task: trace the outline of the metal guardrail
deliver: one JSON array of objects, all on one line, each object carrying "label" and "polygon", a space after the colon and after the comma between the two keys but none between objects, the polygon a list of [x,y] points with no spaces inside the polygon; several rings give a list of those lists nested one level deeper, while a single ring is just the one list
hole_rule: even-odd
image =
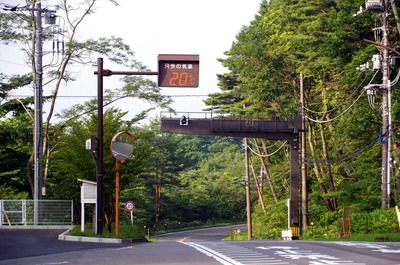
[{"label": "metal guardrail", "polygon": [[187,117],[189,119],[193,118],[194,119],[213,119],[213,115],[216,116],[220,114],[215,114],[212,112],[175,112],[165,111],[161,111],[161,115],[160,113],[161,118],[171,119],[176,118],[180,118],[183,116]]},{"label": "metal guardrail", "polygon": [[34,223],[34,200],[0,200],[0,226],[9,225],[7,226],[18,225],[73,225],[73,200],[41,200],[37,201],[38,205],[38,219],[37,223]]}]

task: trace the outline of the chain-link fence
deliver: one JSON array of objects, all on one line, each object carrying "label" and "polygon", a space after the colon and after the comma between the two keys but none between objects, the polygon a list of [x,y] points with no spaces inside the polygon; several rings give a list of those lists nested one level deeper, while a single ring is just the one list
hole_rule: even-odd
[{"label": "chain-link fence", "polygon": [[37,200],[37,219],[36,224],[34,218],[35,200],[0,200],[0,226],[4,225],[73,225],[73,200]]}]

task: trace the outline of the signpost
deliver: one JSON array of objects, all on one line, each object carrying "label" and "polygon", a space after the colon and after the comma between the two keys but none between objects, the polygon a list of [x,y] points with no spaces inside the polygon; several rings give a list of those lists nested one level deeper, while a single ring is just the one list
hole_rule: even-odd
[{"label": "signpost", "polygon": [[158,57],[158,87],[199,87],[199,55],[176,55],[159,54]]},{"label": "signpost", "polygon": [[119,233],[119,192],[120,188],[119,187],[119,162],[123,163],[131,156],[133,149],[134,137],[128,132],[119,132],[112,138],[110,146],[111,152],[115,159],[116,163],[116,178],[115,191],[116,195],[115,200],[115,231],[117,238]]},{"label": "signpost", "polygon": [[[175,54],[171,55],[162,54],[158,56],[159,72],[141,71],[113,71],[108,69],[104,69],[103,60],[101,57],[97,59],[97,71],[93,71],[97,78],[98,109],[97,124],[97,171],[96,175],[97,183],[97,201],[96,205],[97,217],[97,234],[101,234],[103,230],[103,217],[104,213],[103,206],[103,189],[104,167],[104,156],[103,152],[104,146],[103,105],[103,78],[104,76],[108,77],[114,75],[158,75],[158,87],[199,87],[199,55],[179,55]],[[121,157],[115,153],[119,157],[116,157],[116,166],[118,169],[118,161]],[[119,184],[117,182],[117,190]]]},{"label": "signpost", "polygon": [[127,201],[124,206],[125,210],[129,212],[130,212],[131,218],[131,223],[133,226],[133,211],[135,208],[135,204],[131,201]]}]

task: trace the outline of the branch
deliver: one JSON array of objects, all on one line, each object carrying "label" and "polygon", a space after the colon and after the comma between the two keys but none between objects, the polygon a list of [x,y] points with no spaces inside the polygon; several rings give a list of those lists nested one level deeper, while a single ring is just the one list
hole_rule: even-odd
[{"label": "branch", "polygon": [[399,52],[396,50],[388,46],[386,46],[382,44],[366,39],[364,39],[365,42],[376,45],[383,48],[393,52],[394,53],[400,56],[400,52]]}]

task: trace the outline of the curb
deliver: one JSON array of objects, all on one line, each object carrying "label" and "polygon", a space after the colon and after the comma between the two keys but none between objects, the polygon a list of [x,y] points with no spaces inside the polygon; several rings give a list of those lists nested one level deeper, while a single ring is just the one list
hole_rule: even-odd
[{"label": "curb", "polygon": [[25,225],[14,225],[12,226],[0,226],[0,230],[3,229],[11,229],[9,230],[18,229],[67,229],[69,230],[73,228],[75,226],[69,225],[40,225],[35,226]]},{"label": "curb", "polygon": [[109,238],[91,237],[76,236],[66,235],[68,234],[70,230],[68,230],[58,236],[58,240],[69,241],[78,242],[82,242],[101,243],[114,243],[118,244],[123,243],[128,243],[123,241],[122,239],[113,238]]}]

